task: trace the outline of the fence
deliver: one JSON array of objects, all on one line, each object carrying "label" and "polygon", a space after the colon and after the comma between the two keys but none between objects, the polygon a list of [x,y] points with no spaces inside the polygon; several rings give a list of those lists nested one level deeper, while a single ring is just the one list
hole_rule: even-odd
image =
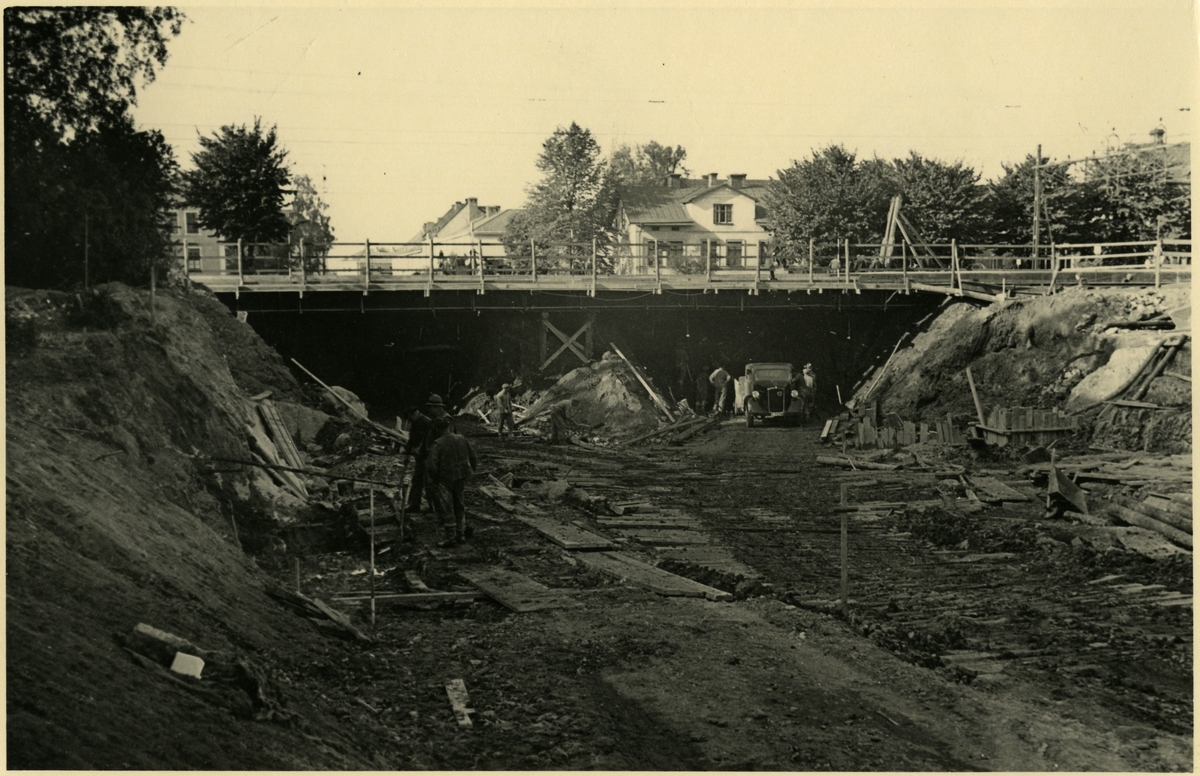
[{"label": "fence", "polygon": [[1031,270],[1082,273],[1095,269],[1141,269],[1191,264],[1191,240],[1175,240],[1049,245],[960,244],[854,243],[847,239],[834,243],[810,243],[807,252],[791,253],[774,250],[769,243],[720,242],[714,239],[692,244],[651,240],[640,244],[620,243],[604,246],[593,243],[532,243],[513,250],[496,241],[355,242],[279,244],[238,241],[217,243],[219,257],[193,257],[185,240],[176,256],[185,256],[188,273],[195,276],[298,275],[304,280],[360,278],[364,283],[402,277],[438,277],[519,278],[535,280],[540,276],[671,275],[753,278],[757,280],[837,278],[868,277],[873,273],[912,274],[945,273],[952,278],[976,271],[1008,271]]}]

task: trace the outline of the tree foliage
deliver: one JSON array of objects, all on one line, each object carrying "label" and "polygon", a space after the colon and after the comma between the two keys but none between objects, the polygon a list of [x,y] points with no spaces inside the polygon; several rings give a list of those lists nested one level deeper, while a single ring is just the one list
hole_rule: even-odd
[{"label": "tree foliage", "polygon": [[1118,242],[1155,239],[1159,236],[1176,239],[1190,239],[1191,212],[1190,185],[1172,176],[1170,148],[1162,144],[1146,147],[1130,147],[1123,153],[1111,154],[1086,165],[1081,187],[1088,191],[1093,204],[1089,224],[1094,240]]},{"label": "tree foliage", "polygon": [[152,261],[166,261],[171,199],[177,167],[173,153],[158,131],[137,132],[127,110],[135,103],[138,81],[150,81],[167,59],[166,42],[179,31],[183,16],[171,8],[101,7],[28,8],[5,8],[5,161],[6,281],[14,284],[61,287],[84,281],[121,280],[134,283],[146,282]]},{"label": "tree foliage", "polygon": [[858,162],[855,155],[840,145],[830,145],[813,153],[810,159],[794,161],[791,167],[779,171],[767,188],[766,202],[773,225],[777,252],[798,255],[807,252],[809,238],[818,243],[833,243],[848,237],[857,241],[882,233],[891,195],[882,161]]},{"label": "tree foliage", "polygon": [[286,165],[287,152],[278,147],[275,126],[265,130],[256,116],[253,126],[224,126],[212,136],[199,137],[201,149],[192,155],[193,169],[182,173],[184,201],[199,210],[198,221],[202,227],[212,230],[227,240],[243,240],[250,243],[285,242],[292,226],[284,210],[284,203],[291,177]]},{"label": "tree foliage", "polygon": [[632,147],[624,143],[612,153],[609,163],[616,184],[625,186],[644,185],[663,185],[671,174],[678,173],[685,176],[690,172],[683,164],[688,152],[681,146],[664,146],[653,140],[645,144]]},{"label": "tree foliage", "polygon": [[[948,243],[952,240],[970,242],[982,236],[986,218],[983,205],[987,190],[979,184],[980,175],[960,161],[950,164],[922,157],[918,152],[911,151],[908,158],[892,160],[885,173],[890,185],[890,192],[903,196],[901,211],[917,228],[925,241],[935,243]],[[880,240],[886,224],[886,215],[878,226]]]},{"label": "tree foliage", "polygon": [[292,245],[299,245],[302,239],[305,245],[305,255],[318,260],[328,254],[329,246],[334,242],[334,234],[327,211],[328,207],[320,198],[316,189],[308,175],[298,175],[294,181],[294,194],[286,215],[290,226],[289,241]]},{"label": "tree foliage", "polygon": [[605,247],[612,241],[616,202],[615,188],[608,164],[600,158],[600,147],[588,130],[573,123],[567,128],[559,127],[544,143],[535,166],[544,174],[542,180],[530,188],[523,212],[510,220],[504,240],[511,254],[528,255],[531,243],[536,244],[541,255],[548,255],[552,245],[556,254],[569,261],[589,255],[592,240],[596,240],[599,247]]}]

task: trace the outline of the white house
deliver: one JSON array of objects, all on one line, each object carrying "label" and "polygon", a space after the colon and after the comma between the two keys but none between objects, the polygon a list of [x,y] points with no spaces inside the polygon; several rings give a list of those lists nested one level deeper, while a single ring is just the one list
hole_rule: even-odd
[{"label": "white house", "polygon": [[745,175],[731,174],[725,181],[712,173],[698,180],[686,180],[677,175],[670,176],[665,185],[622,187],[616,225],[620,234],[618,241],[623,256],[621,271],[636,273],[653,272],[656,262],[665,271],[701,271],[711,265],[712,269],[731,268],[748,268],[769,263],[771,235],[768,230],[763,200],[768,180],[747,180]]}]

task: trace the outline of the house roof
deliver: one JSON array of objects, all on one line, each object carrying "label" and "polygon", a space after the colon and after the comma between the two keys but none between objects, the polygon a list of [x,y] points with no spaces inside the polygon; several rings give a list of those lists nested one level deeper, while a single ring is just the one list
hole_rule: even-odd
[{"label": "house roof", "polygon": [[[705,181],[684,179],[678,187],[658,186],[632,186],[620,187],[619,192],[622,207],[629,221],[639,224],[691,224],[694,220],[688,215],[685,204],[704,194],[724,187],[730,188],[727,180],[711,188]],[[746,180],[742,186],[735,190],[758,202],[763,198],[769,180]],[[760,206],[756,206],[756,219],[763,217]]]},{"label": "house roof", "polygon": [[508,209],[491,216],[472,222],[472,227],[476,235],[483,234],[503,234],[506,230],[511,219],[518,214],[524,212],[522,209]]}]

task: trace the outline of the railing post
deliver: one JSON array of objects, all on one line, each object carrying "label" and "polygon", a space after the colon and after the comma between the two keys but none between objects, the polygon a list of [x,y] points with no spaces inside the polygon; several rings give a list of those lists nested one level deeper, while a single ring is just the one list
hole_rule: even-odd
[{"label": "railing post", "polygon": [[[758,285],[760,281],[761,273],[761,256],[758,256],[756,260],[755,275],[755,289],[757,290]],[[747,240],[747,253],[749,246]]]},{"label": "railing post", "polygon": [[[190,274],[189,262],[187,249],[188,245],[186,237],[184,237],[182,241],[182,248],[183,262],[185,270],[185,276]],[[201,259],[201,270],[202,268],[202,257]],[[222,265],[223,263],[223,256],[222,258]]]},{"label": "railing post", "polygon": [[850,267],[850,242],[849,238],[845,238],[845,251],[844,255],[845,259],[844,261],[845,265],[844,272],[845,270],[844,282],[848,284],[849,283]]},{"label": "railing post", "polygon": [[536,284],[537,278],[536,253],[536,245],[534,240],[531,236],[530,240],[531,246],[531,265],[532,279]]},{"label": "railing post", "polygon": [[901,240],[901,247],[902,277],[904,281],[906,292],[908,287],[907,270],[907,254],[905,241]]},{"label": "railing post", "polygon": [[371,258],[370,243],[369,239],[365,239],[365,262],[364,295],[369,289],[371,264],[370,263]]},{"label": "railing post", "polygon": [[435,260],[433,235],[429,234],[429,270],[428,281],[431,287],[434,279],[434,264]]},{"label": "railing post", "polygon": [[306,275],[307,277],[306,264],[305,239],[302,236],[299,243],[300,255],[300,264],[302,284],[301,285],[303,291],[306,287]]},{"label": "railing post", "polygon": [[961,273],[961,269],[959,265],[959,260],[956,242],[956,239],[952,239],[951,245],[952,261],[952,287],[953,287],[954,276],[956,273],[958,280],[958,288],[961,295],[963,289]]},{"label": "railing post", "polygon": [[653,239],[653,258],[655,270],[656,281],[661,288],[661,271],[657,239]]},{"label": "railing post", "polygon": [[242,238],[239,238],[237,244],[237,262],[239,286],[243,285],[243,242]]},{"label": "railing post", "polygon": [[808,265],[809,283],[811,286],[814,282],[814,263],[815,259],[814,252],[814,241],[812,237],[809,238],[809,256]]},{"label": "railing post", "polygon": [[1155,289],[1160,288],[1161,267],[1164,260],[1163,245],[1161,235],[1156,238],[1155,249],[1153,252],[1153,259],[1155,267]]},{"label": "railing post", "polygon": [[484,293],[485,289],[484,280],[484,272],[485,262],[483,254],[483,246],[481,238],[477,238],[477,257],[480,280],[480,294]]},{"label": "railing post", "polygon": [[[711,284],[712,280],[712,239],[706,239],[706,283]],[[657,241],[655,244],[656,264],[657,267]]]},{"label": "railing post", "polygon": [[591,282],[591,296],[595,297],[596,292],[597,270],[597,242],[596,238],[593,238],[592,243],[592,251]]}]

